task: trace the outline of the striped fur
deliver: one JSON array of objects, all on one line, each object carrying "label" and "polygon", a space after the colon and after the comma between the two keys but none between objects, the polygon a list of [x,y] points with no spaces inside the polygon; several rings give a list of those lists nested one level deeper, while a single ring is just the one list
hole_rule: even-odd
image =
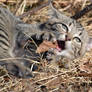
[{"label": "striped fur", "polygon": [[[10,73],[19,77],[24,77],[28,76],[28,77],[32,76],[31,72],[27,70],[27,68],[22,65],[21,62],[23,60],[18,60],[16,57],[16,53],[13,52],[17,45],[16,41],[17,37],[20,32],[19,31],[21,30],[17,30],[16,26],[14,25],[18,25],[16,24],[22,22],[17,18],[8,10],[4,8],[0,7],[0,65],[2,65],[6,66],[6,68],[9,72]],[[19,47],[17,50],[16,48],[17,52],[19,48],[19,52],[20,51]],[[19,54],[18,52],[17,54]]]},{"label": "striped fur", "polygon": [[[5,66],[6,66],[6,68],[9,72],[10,73],[19,77],[25,77],[23,78],[31,77],[32,75],[31,70],[29,68],[32,64],[32,62],[29,62],[29,59],[36,60],[36,61],[40,61],[40,58],[38,53],[36,53],[36,49],[34,45],[30,47],[32,48],[29,50],[33,52],[31,53],[24,48],[23,47],[28,40],[32,37],[33,37],[33,40],[35,36],[39,41],[39,36],[43,35],[48,32],[45,32],[39,29],[39,25],[37,24],[31,25],[33,24],[27,24],[23,23],[20,19],[16,17],[8,10],[4,8],[0,7],[0,65]],[[33,69],[33,70],[37,68],[34,64]],[[44,39],[46,38],[43,38],[40,40]],[[34,49],[34,51],[31,50]]]},{"label": "striped fur", "polygon": [[[31,38],[33,38],[37,42],[45,40],[51,40],[49,41],[57,40],[59,47],[61,46],[61,51],[59,51],[56,49],[52,49],[52,48],[48,51],[46,59],[51,58],[52,60],[51,54],[49,58],[49,52],[53,53],[55,59],[57,62],[59,56],[61,60],[62,57],[69,59],[74,59],[84,55],[85,54],[88,41],[88,34],[80,24],[71,18],[68,17],[63,14],[59,13],[57,10],[52,7],[51,8],[50,13],[52,13],[48,16],[52,17],[47,21],[45,23],[33,24],[28,24],[24,23],[19,19],[17,18],[11,13],[7,10],[3,8],[0,7],[0,65],[5,65],[7,70],[12,74],[13,74],[19,77],[28,77],[32,76],[30,71],[31,70],[26,68],[31,66],[30,65],[31,63],[27,62],[29,61],[22,58],[26,58],[30,57],[31,59],[35,59],[38,61],[40,61],[38,53],[35,52],[36,49],[34,45],[32,43],[30,47],[29,45],[30,51],[33,53],[29,53],[26,49],[23,48],[23,44],[24,44]],[[15,59],[13,58],[18,58],[16,57],[21,58],[23,59]],[[34,51],[32,50],[34,47]],[[25,56],[27,55],[28,57]],[[38,56],[38,60],[37,58]],[[25,65],[26,63],[26,67]]]}]

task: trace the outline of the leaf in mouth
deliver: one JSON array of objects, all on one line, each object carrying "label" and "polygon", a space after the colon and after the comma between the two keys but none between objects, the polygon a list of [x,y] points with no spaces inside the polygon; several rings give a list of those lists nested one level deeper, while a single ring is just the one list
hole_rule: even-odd
[{"label": "leaf in mouth", "polygon": [[66,49],[65,48],[65,41],[58,40],[55,42],[54,43],[50,41],[45,40],[38,46],[40,47],[37,47],[36,53],[40,53],[45,52],[52,48],[57,49],[59,51]]},{"label": "leaf in mouth", "polygon": [[41,53],[47,51],[51,48],[57,48],[57,42],[54,42],[54,43],[50,41],[45,40],[45,41],[42,42],[39,46],[36,51],[37,53]]}]

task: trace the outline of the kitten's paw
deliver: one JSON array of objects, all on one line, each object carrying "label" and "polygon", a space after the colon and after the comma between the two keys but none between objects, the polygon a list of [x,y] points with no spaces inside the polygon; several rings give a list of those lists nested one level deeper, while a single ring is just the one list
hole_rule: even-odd
[{"label": "kitten's paw", "polygon": [[52,47],[51,49],[50,49],[46,52],[46,56],[45,54],[47,60],[49,61],[54,60],[55,61],[59,61],[61,58],[61,56],[57,55]]},{"label": "kitten's paw", "polygon": [[46,59],[47,61],[51,61],[55,60],[55,55],[53,51],[48,51],[46,54]]},{"label": "kitten's paw", "polygon": [[22,68],[13,63],[8,63],[6,66],[7,71],[11,74],[17,77],[22,78],[29,78],[33,77],[32,73],[28,70],[22,67]]},{"label": "kitten's paw", "polygon": [[43,38],[43,40],[51,41],[52,42],[56,42],[56,38],[54,34],[52,33],[51,33],[48,32],[44,34],[42,38]]},{"label": "kitten's paw", "polygon": [[56,39],[53,33],[48,32],[44,32],[40,34],[39,32],[36,36],[37,41],[38,40],[43,40],[54,41],[52,42],[56,41]]}]

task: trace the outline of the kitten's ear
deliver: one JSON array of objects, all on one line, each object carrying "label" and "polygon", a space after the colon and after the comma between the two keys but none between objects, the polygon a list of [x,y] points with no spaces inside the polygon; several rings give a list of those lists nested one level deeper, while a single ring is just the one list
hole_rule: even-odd
[{"label": "kitten's ear", "polygon": [[51,0],[49,6],[50,7],[48,13],[49,16],[52,17],[63,20],[65,19],[69,19],[69,17],[67,17],[67,16],[62,13],[64,12],[60,12],[55,8],[54,7],[52,3],[52,0]]},{"label": "kitten's ear", "polygon": [[92,48],[92,38],[90,36],[87,46],[87,51],[90,51]]},{"label": "kitten's ear", "polygon": [[52,3],[52,0],[51,1],[49,7],[50,7],[48,13],[48,15],[52,16],[50,17],[54,17],[58,18],[62,17],[62,14],[56,9],[54,7]]}]

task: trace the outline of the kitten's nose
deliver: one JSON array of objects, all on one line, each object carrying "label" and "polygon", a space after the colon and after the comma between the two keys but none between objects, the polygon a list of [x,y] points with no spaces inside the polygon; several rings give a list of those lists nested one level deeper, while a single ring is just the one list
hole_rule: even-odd
[{"label": "kitten's nose", "polygon": [[67,35],[65,35],[65,41],[70,41],[72,39]]}]

